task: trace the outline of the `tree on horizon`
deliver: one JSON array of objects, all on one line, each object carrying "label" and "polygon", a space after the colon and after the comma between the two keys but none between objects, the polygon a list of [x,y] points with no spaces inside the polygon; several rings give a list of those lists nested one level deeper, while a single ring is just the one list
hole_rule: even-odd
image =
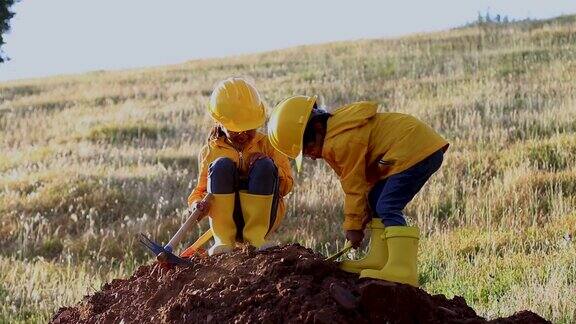
[{"label": "tree on horizon", "polygon": [[5,43],[4,38],[4,34],[10,30],[10,19],[16,14],[12,11],[10,9],[15,2],[20,0],[0,0],[0,63],[4,62],[10,58],[5,56],[3,52],[2,47]]}]

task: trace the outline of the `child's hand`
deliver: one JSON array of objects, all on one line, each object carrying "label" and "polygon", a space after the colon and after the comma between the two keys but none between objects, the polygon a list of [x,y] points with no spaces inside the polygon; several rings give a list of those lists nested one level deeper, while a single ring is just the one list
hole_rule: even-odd
[{"label": "child's hand", "polygon": [[260,152],[255,152],[250,156],[249,163],[249,169],[251,169],[254,163],[259,160],[264,158],[268,158],[266,157],[268,156]]},{"label": "child's hand", "polygon": [[364,235],[364,231],[362,230],[347,230],[345,235],[347,240],[351,242],[353,248],[357,249],[361,245]]}]

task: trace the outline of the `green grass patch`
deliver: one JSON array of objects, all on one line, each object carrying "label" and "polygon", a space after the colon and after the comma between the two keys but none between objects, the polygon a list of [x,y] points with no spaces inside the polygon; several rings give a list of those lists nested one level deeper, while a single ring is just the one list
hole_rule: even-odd
[{"label": "green grass patch", "polygon": [[180,169],[197,170],[198,165],[198,159],[195,155],[172,154],[165,153],[161,153],[156,156],[156,161],[161,164],[167,167],[171,167],[176,169]]},{"label": "green grass patch", "polygon": [[123,143],[129,143],[144,140],[157,140],[171,136],[175,133],[170,127],[166,126],[146,125],[133,124],[131,125],[104,125],[93,128],[89,133],[87,137],[90,141],[98,142],[102,141],[114,144]]},{"label": "green grass patch", "polygon": [[516,167],[522,164],[528,164],[529,166],[538,170],[555,172],[565,170],[576,165],[576,135],[570,134],[561,134],[542,140],[533,140],[519,143],[500,155],[498,163],[501,168],[505,168]]}]

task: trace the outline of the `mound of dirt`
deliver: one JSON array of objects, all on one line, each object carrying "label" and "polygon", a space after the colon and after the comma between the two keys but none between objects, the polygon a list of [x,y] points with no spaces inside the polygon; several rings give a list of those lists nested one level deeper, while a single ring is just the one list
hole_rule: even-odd
[{"label": "mound of dirt", "polygon": [[[487,321],[476,314],[461,297],[449,299],[442,295],[431,296],[423,290],[406,285],[373,280],[359,280],[357,276],[343,272],[333,263],[324,261],[324,257],[298,245],[292,244],[262,251],[238,250],[226,255],[211,257],[192,257],[193,266],[164,269],[157,265],[141,266],[133,276],[125,280],[116,279],[102,287],[101,291],[86,297],[74,307],[63,307],[52,318],[52,323],[117,323],[121,322],[164,323],[281,323],[285,322],[300,323],[483,323]],[[530,311],[523,311],[512,316],[491,321],[495,323],[549,323],[544,319]]]}]

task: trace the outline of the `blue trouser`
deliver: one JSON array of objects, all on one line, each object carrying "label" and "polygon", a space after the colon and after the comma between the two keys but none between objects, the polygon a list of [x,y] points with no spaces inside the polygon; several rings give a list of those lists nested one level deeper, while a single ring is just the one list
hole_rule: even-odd
[{"label": "blue trouser", "polygon": [[404,217],[403,210],[406,206],[420,190],[426,182],[441,166],[443,159],[443,150],[441,149],[431,155],[415,165],[404,171],[377,182],[368,195],[368,200],[371,208],[382,221],[385,226],[406,226],[406,221]]},{"label": "blue trouser", "polygon": [[256,161],[248,172],[248,177],[244,178],[240,177],[235,162],[228,158],[221,157],[212,162],[209,166],[208,173],[208,182],[207,189],[209,193],[226,194],[235,192],[241,189],[245,189],[249,193],[253,194],[268,195],[275,193],[275,188],[278,181],[278,174],[277,169],[272,159],[268,158],[263,158]]},{"label": "blue trouser", "polygon": [[[255,161],[248,173],[248,177],[242,177],[239,173],[234,161],[228,158],[221,157],[215,160],[209,165],[207,191],[211,193],[220,194],[226,194],[235,193],[238,195],[239,190],[247,190],[248,193],[259,195],[274,195],[270,217],[270,227],[272,227],[275,221],[277,208],[279,200],[278,188],[279,182],[278,171],[275,164],[271,158],[263,158]],[[242,231],[244,224],[239,199],[235,199],[234,219],[237,229],[237,240],[242,241]]]}]

